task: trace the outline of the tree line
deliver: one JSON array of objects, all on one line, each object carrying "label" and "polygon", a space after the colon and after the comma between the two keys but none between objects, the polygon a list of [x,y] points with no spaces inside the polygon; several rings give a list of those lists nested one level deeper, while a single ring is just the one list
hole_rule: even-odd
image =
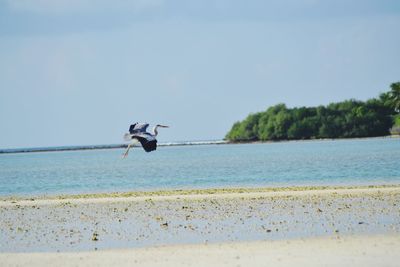
[{"label": "tree line", "polygon": [[391,84],[391,90],[365,102],[352,99],[336,103],[332,103],[326,106],[289,108],[284,104],[278,104],[269,108],[265,111],[248,115],[246,119],[235,123],[224,139],[235,142],[248,141],[287,140],[323,138],[342,138],[382,136],[389,135],[391,130],[393,131],[400,130],[400,82]]}]

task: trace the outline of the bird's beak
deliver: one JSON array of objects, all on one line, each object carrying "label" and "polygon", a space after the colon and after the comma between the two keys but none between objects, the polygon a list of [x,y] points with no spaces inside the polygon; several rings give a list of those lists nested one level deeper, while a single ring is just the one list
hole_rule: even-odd
[{"label": "bird's beak", "polygon": [[159,125],[160,127],[169,128],[169,126],[161,125]]}]

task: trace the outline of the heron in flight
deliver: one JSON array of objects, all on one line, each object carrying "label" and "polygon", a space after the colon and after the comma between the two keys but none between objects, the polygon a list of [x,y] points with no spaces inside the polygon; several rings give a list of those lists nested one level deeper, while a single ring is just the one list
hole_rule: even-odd
[{"label": "heron in flight", "polygon": [[148,123],[136,123],[131,125],[130,124],[129,133],[124,134],[124,138],[126,141],[130,141],[132,142],[128,145],[127,149],[123,155],[123,158],[127,157],[129,150],[132,146],[138,142],[140,142],[142,146],[146,152],[150,152],[157,149],[157,142],[156,137],[158,133],[157,129],[160,127],[164,128],[168,128],[169,126],[162,125],[158,124],[153,128],[153,133],[150,133],[146,131],[149,125]]}]

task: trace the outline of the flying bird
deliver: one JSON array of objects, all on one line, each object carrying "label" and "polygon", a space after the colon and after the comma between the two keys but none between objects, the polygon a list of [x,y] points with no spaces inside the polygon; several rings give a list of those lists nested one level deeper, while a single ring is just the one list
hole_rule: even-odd
[{"label": "flying bird", "polygon": [[150,133],[146,131],[149,125],[148,123],[135,123],[129,126],[129,133],[124,134],[124,138],[126,141],[130,141],[132,142],[128,145],[127,149],[123,155],[124,158],[128,156],[129,150],[132,146],[138,142],[140,142],[143,148],[146,152],[150,152],[157,149],[157,142],[156,137],[158,134],[158,130],[157,132],[158,127],[166,128],[170,127],[168,126],[157,124],[153,129],[153,133]]}]

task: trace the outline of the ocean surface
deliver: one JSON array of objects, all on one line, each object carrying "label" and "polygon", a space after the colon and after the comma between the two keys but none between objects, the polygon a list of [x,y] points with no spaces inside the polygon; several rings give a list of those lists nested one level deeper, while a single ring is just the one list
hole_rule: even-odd
[{"label": "ocean surface", "polygon": [[127,158],[122,159],[123,149],[112,149],[0,154],[0,196],[28,196],[106,192],[139,191],[174,189],[235,187],[265,187],[319,185],[355,185],[400,184],[400,138],[373,138],[363,139],[308,141],[299,141],[253,144],[227,144],[159,147],[156,152],[146,153],[142,148],[134,147]]}]

